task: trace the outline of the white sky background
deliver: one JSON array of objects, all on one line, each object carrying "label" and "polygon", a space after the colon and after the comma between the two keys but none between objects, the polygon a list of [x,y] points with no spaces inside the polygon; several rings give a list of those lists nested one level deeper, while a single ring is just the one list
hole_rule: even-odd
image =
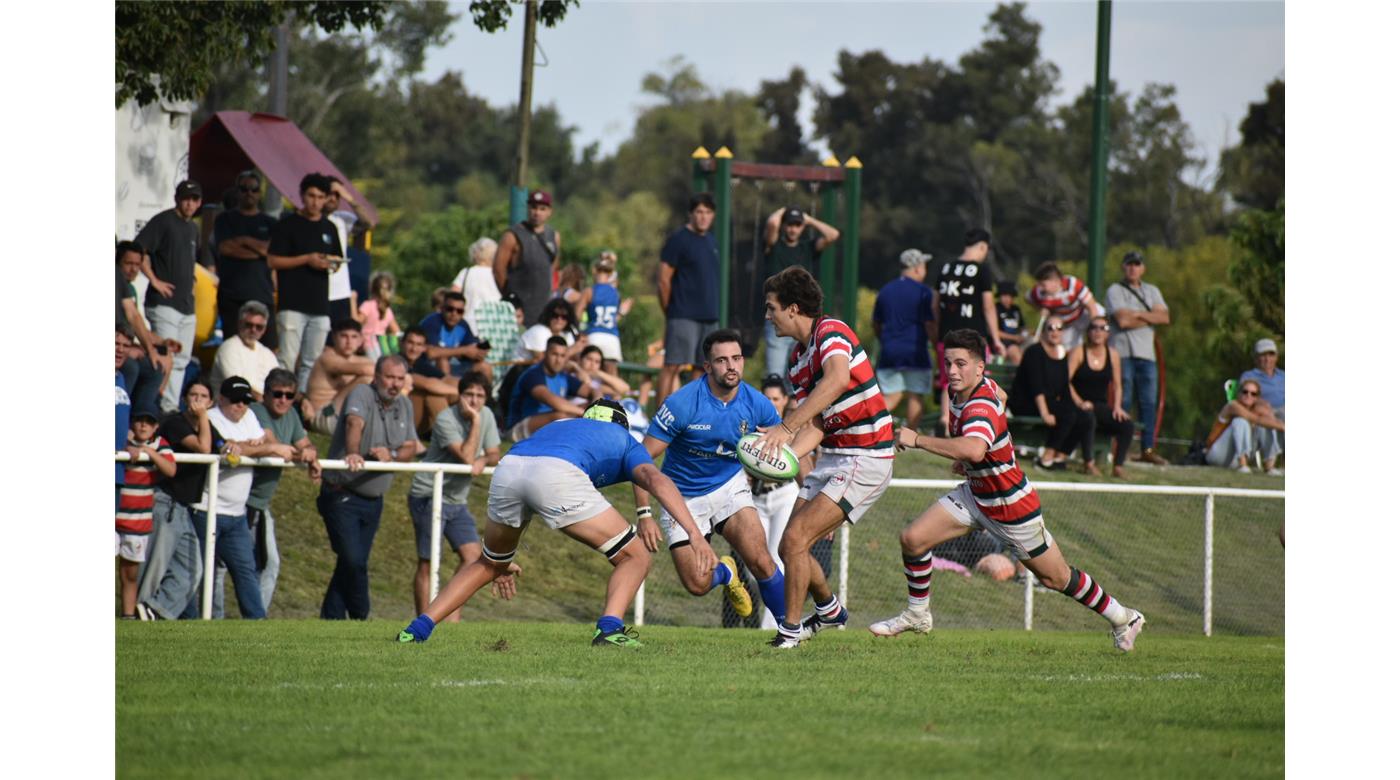
[{"label": "white sky background", "polygon": [[[754,93],[761,81],[783,79],[793,65],[800,65],[812,81],[835,93],[837,52],[879,49],[895,62],[917,62],[925,57],[951,64],[985,38],[982,28],[996,3],[708,2],[617,2],[585,0],[557,28],[538,27],[537,38],[549,65],[535,68],[534,105],[555,104],[566,123],[577,126],[577,149],[597,140],[606,155],[630,135],[637,110],[649,103],[640,90],[641,79],[677,54],[696,65],[700,78],[713,89],[735,88]],[[1282,2],[1114,2],[1110,74],[1133,97],[1150,81],[1176,85],[1177,103],[1212,171],[1224,142],[1234,143],[1248,103],[1263,100],[1267,82],[1284,75],[1284,14]],[[430,51],[423,77],[433,80],[449,69],[462,73],[468,90],[498,106],[518,101],[523,12],[517,10],[508,28],[492,36],[475,29],[465,3],[454,3],[461,15],[449,45]],[[1027,14],[1042,25],[1041,54],[1061,69],[1060,90],[1054,102],[1065,103],[1093,82],[1097,9],[1093,2],[1032,3]],[[808,98],[801,112],[810,143],[812,103]],[[833,150],[842,158],[862,150]]]}]

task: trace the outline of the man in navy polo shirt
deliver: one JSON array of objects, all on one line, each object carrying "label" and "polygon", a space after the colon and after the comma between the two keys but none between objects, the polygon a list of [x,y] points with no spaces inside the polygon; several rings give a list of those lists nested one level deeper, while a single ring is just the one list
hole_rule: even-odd
[{"label": "man in navy polo shirt", "polygon": [[678,374],[685,365],[700,366],[706,361],[701,349],[704,338],[718,327],[719,311],[719,249],[711,230],[715,215],[715,203],[710,193],[698,193],[691,197],[688,206],[689,218],[686,224],[672,233],[661,250],[661,261],[658,271],[658,298],[666,317],[665,356],[658,383],[658,405],[675,389]]},{"label": "man in navy polo shirt", "polygon": [[916,249],[907,249],[899,256],[903,269],[901,275],[883,287],[877,297],[873,314],[875,332],[880,342],[880,356],[876,366],[876,377],[890,410],[895,410],[904,394],[908,392],[907,425],[917,428],[923,412],[923,397],[932,391],[932,366],[928,342],[936,337],[937,322],[934,315],[932,290],[923,283],[927,273],[926,263],[933,257]]},{"label": "man in navy polo shirt", "polygon": [[489,379],[492,375],[490,363],[484,361],[490,346],[479,341],[465,322],[466,300],[461,292],[447,292],[444,297],[440,310],[425,317],[419,324],[428,338],[427,357],[436,362],[443,373],[458,377],[474,370],[483,372]]}]

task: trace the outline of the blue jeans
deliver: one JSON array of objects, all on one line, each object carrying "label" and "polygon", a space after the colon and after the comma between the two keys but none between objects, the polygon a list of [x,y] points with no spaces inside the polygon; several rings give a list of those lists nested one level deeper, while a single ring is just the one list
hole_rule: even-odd
[{"label": "blue jeans", "polygon": [[366,498],[345,490],[333,490],[328,486],[323,486],[316,503],[323,520],[332,549],[337,555],[336,566],[322,604],[321,618],[330,620],[367,619],[370,609],[368,560],[380,521],[383,503],[382,497]]},{"label": "blue jeans", "polygon": [[781,337],[776,334],[773,323],[765,320],[764,332],[765,342],[765,375],[776,374],[783,377],[785,385],[787,381],[787,363],[788,357],[797,340],[790,337]]},{"label": "blue jeans", "polygon": [[200,541],[196,534],[189,507],[176,501],[167,493],[157,489],[155,494],[153,516],[153,531],[148,547],[147,560],[140,566],[138,598],[163,618],[176,620],[197,595],[203,567]]},{"label": "blue jeans", "polygon": [[1123,357],[1121,361],[1123,393],[1122,405],[1125,411],[1132,413],[1133,409],[1129,404],[1136,401],[1138,421],[1144,425],[1142,436],[1142,446],[1144,450],[1152,448],[1155,443],[1155,430],[1158,389],[1158,370],[1155,361],[1141,358]]},{"label": "blue jeans", "polygon": [[[137,359],[128,358],[123,365],[121,371],[130,392],[133,411],[139,409],[156,408],[161,395],[160,388],[162,373],[151,361],[148,355]],[[172,383],[177,381],[172,376]]]},{"label": "blue jeans", "polygon": [[196,314],[184,314],[171,307],[165,306],[153,306],[147,308],[145,313],[151,331],[161,339],[173,338],[181,343],[181,351],[172,353],[172,368],[171,377],[161,398],[161,409],[166,412],[179,410],[182,400],[181,393],[186,370],[195,348],[196,322]]},{"label": "blue jeans", "polygon": [[[276,544],[274,519],[269,510],[256,509],[250,506],[247,510],[250,526],[250,533],[254,536],[255,565],[257,565],[257,551],[259,540],[263,542],[266,555],[264,564],[259,569],[259,586],[264,610],[269,609],[275,590],[280,570],[280,558]],[[221,566],[216,566],[212,611],[212,616],[216,619],[224,617],[224,581],[227,570]]]},{"label": "blue jeans", "polygon": [[324,315],[312,315],[297,311],[284,309],[278,311],[275,317],[278,344],[277,355],[280,366],[296,374],[297,380],[297,389],[304,394],[308,379],[315,362],[321,355],[331,331],[331,317]]},{"label": "blue jeans", "polygon": [[1257,452],[1263,460],[1267,462],[1276,458],[1280,451],[1277,432],[1260,426],[1254,426],[1242,418],[1237,417],[1232,419],[1228,428],[1220,435],[1207,452],[1207,461],[1210,465],[1231,468],[1237,467],[1239,458],[1243,457],[1247,459]]},{"label": "blue jeans", "polygon": [[[241,616],[245,619],[263,619],[266,615],[262,600],[254,561],[253,540],[248,528],[246,515],[221,515],[216,515],[215,559],[227,568],[234,581],[235,594],[238,600]],[[192,517],[202,556],[204,552],[207,523],[207,511],[195,509]],[[202,589],[189,602],[182,617],[193,618],[199,616]],[[206,572],[209,577],[214,572]]]}]

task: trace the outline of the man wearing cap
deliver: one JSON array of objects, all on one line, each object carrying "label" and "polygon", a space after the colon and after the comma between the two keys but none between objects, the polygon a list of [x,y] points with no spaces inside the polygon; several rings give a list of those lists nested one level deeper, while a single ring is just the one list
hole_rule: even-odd
[{"label": "man wearing cap", "polygon": [[[1271,408],[1273,416],[1280,420],[1285,420],[1285,372],[1277,367],[1278,351],[1275,341],[1270,338],[1258,339],[1254,346],[1255,368],[1243,372],[1238,381],[1242,384],[1247,380],[1255,381],[1260,386],[1261,397]],[[1284,432],[1264,428],[1260,434],[1266,438],[1265,444],[1275,443],[1275,450],[1281,452],[1284,444]],[[1275,442],[1268,442],[1267,438],[1274,438]]]},{"label": "man wearing cap", "polygon": [[1134,400],[1138,413],[1138,422],[1143,425],[1142,448],[1137,461],[1167,466],[1168,461],[1155,452],[1155,442],[1158,400],[1158,369],[1156,358],[1154,326],[1170,325],[1170,313],[1160,290],[1154,285],[1144,282],[1145,262],[1141,252],[1129,251],[1122,259],[1123,278],[1109,286],[1105,299],[1111,330],[1109,345],[1119,353],[1121,361],[1123,408],[1132,412]]},{"label": "man wearing cap", "polygon": [[283,217],[272,230],[268,250],[268,265],[277,275],[278,307],[276,318],[279,364],[297,375],[299,391],[304,393],[313,367],[327,340],[331,327],[328,292],[330,275],[338,265],[344,262],[345,253],[334,224],[323,218],[322,211],[332,186],[328,177],[314,173],[305,175],[300,183],[301,207],[297,212]]},{"label": "man wearing cap", "polygon": [[936,321],[933,308],[933,291],[923,283],[927,273],[927,262],[933,257],[916,249],[907,249],[900,256],[902,271],[898,277],[881,288],[874,305],[873,320],[876,335],[880,342],[880,355],[876,367],[876,378],[890,410],[895,410],[904,394],[908,393],[907,416],[908,426],[917,428],[923,412],[923,397],[932,391],[932,367],[928,341],[936,335]]},{"label": "man wearing cap", "polygon": [[552,198],[549,192],[534,189],[527,198],[528,211],[526,219],[510,228],[499,240],[493,265],[493,273],[498,287],[503,294],[516,293],[523,305],[526,322],[536,322],[553,289],[553,277],[562,248],[562,236],[547,223],[552,214]]},{"label": "man wearing cap", "polygon": [[[826,248],[839,239],[840,230],[802,211],[798,206],[788,206],[771,213],[765,223],[764,232],[765,251],[767,258],[765,277],[773,275],[791,265],[800,265],[815,276],[819,276],[818,257]],[[765,359],[766,373],[786,376],[788,356],[795,343],[793,339],[777,336],[771,322],[765,321]]]},{"label": "man wearing cap", "polygon": [[998,282],[996,287],[997,295],[996,316],[1000,338],[1005,346],[1007,362],[1011,365],[1019,365],[1022,352],[1022,345],[1026,338],[1024,317],[1016,301],[1016,282],[1007,280]]},{"label": "man wearing cap", "polygon": [[958,259],[943,264],[934,284],[934,310],[937,323],[935,350],[940,396],[940,419],[945,432],[949,421],[949,403],[946,372],[943,366],[942,339],[950,332],[960,329],[971,329],[983,336],[995,354],[1004,356],[1005,352],[997,327],[991,275],[983,265],[990,252],[990,234],[982,228],[970,228],[964,234],[964,248]]},{"label": "man wearing cap", "polygon": [[[267,330],[271,319],[268,307],[260,301],[248,300],[240,307],[234,320],[225,321],[225,328],[236,321],[237,338],[227,338],[216,351],[211,372],[211,382],[218,385],[224,378],[232,376],[243,376],[256,388],[260,388],[270,371],[279,367],[276,354],[259,340]],[[254,400],[261,401],[263,397],[254,389]]]},{"label": "man wearing cap", "polygon": [[[223,211],[214,221],[214,240],[216,248],[216,267],[219,279],[218,296],[218,311],[226,337],[239,320],[239,309],[248,301],[259,301],[270,310],[274,304],[274,284],[268,264],[268,248],[272,230],[278,223],[274,217],[261,211],[262,179],[255,169],[239,173],[236,180],[237,208]],[[275,328],[267,327],[257,337],[267,348],[277,348]]]},{"label": "man wearing cap", "polygon": [[171,375],[161,395],[160,407],[167,412],[178,409],[185,371],[194,347],[196,320],[194,309],[194,267],[197,259],[200,231],[194,220],[202,202],[202,191],[197,181],[185,180],[176,187],[174,207],[156,214],[140,231],[134,240],[144,249],[141,268],[150,283],[145,299],[146,317],[156,335],[167,342],[173,352]]},{"label": "man wearing cap", "polygon": [[321,619],[367,619],[370,609],[368,561],[380,521],[384,495],[392,485],[393,472],[364,471],[366,461],[407,463],[415,459],[418,441],[413,429],[411,401],[401,393],[407,381],[408,365],[400,355],[381,356],[375,364],[373,383],[354,387],[346,398],[330,444],[329,459],[344,459],[349,470],[329,470],[323,474],[321,490],[316,503],[337,561],[321,607]]},{"label": "man wearing cap", "polygon": [[[233,581],[241,616],[245,619],[261,619],[266,616],[254,559],[254,546],[247,522],[246,505],[254,475],[252,466],[235,466],[231,461],[220,466],[216,501],[213,509],[216,516],[215,559],[226,567]],[[244,377],[235,376],[225,379],[220,387],[216,406],[207,413],[212,430],[214,450],[227,457],[256,457],[276,454],[275,443],[268,443],[263,427],[249,409],[253,399],[253,389]],[[202,499],[194,506],[193,519],[202,554],[205,548],[209,506],[209,493],[207,484]],[[187,607],[182,617],[193,618],[199,615],[202,587]],[[204,576],[211,576],[214,572],[206,571]]]}]

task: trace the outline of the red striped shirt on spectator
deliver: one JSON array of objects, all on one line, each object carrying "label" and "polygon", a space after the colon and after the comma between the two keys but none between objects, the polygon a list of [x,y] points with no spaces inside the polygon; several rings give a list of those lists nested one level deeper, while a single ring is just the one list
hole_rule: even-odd
[{"label": "red striped shirt on spectator", "polygon": [[[125,469],[125,483],[121,490],[118,510],[116,516],[116,530],[121,533],[137,535],[151,534],[153,523],[154,485],[161,477],[154,464],[149,462],[127,462]],[[152,446],[161,457],[174,461],[174,452],[166,440],[158,435],[154,441],[139,441],[129,434],[128,443],[133,446]]]},{"label": "red striped shirt on spectator", "polygon": [[1062,285],[1060,292],[1043,295],[1038,284],[1031,288],[1027,294],[1027,298],[1032,305],[1048,310],[1051,315],[1058,316],[1066,326],[1075,321],[1085,313],[1089,290],[1083,281],[1073,276],[1065,275],[1061,277]]},{"label": "red striped shirt on spectator", "polygon": [[789,377],[798,403],[802,403],[821,380],[825,361],[835,355],[843,355],[849,360],[849,380],[843,392],[821,415],[821,425],[825,432],[821,445],[823,453],[894,457],[894,442],[892,421],[875,378],[873,365],[852,329],[841,320],[823,316],[814,320],[810,342],[795,346],[790,361]]},{"label": "red striped shirt on spectator", "polygon": [[1014,446],[1008,429],[1005,406],[998,396],[998,387],[992,379],[984,377],[965,403],[950,399],[951,424],[950,433],[951,437],[969,436],[984,440],[989,446],[981,462],[965,464],[965,470],[973,496],[983,514],[993,520],[1007,524],[1021,524],[1040,516],[1041,508],[1037,494],[1016,462]]}]

